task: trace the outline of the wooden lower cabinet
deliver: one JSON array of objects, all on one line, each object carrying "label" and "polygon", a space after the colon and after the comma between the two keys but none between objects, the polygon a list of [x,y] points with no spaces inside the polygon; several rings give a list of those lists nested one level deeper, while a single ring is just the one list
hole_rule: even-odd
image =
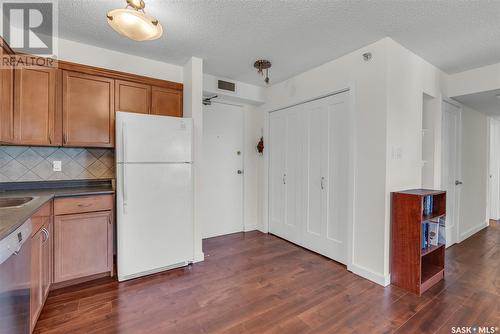
[{"label": "wooden lower cabinet", "polygon": [[106,211],[71,214],[55,216],[54,231],[54,283],[58,283],[112,271],[113,237],[112,210]]},{"label": "wooden lower cabinet", "polygon": [[33,329],[49,292],[52,279],[52,222],[51,217],[47,217],[44,224],[41,227],[36,233],[32,235],[31,246],[31,304],[30,308],[31,320],[31,328]]},{"label": "wooden lower cabinet", "polygon": [[35,327],[36,323],[51,288],[70,285],[87,280],[97,274],[113,274],[113,225],[114,197],[110,195],[97,195],[76,197],[58,198],[42,206],[31,218],[33,229],[31,240],[31,289],[30,304],[31,332]]}]

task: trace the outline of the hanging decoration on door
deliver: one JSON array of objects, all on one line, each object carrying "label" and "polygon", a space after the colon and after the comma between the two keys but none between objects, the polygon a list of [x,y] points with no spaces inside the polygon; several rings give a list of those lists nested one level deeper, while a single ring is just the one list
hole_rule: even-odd
[{"label": "hanging decoration on door", "polygon": [[263,136],[261,136],[260,140],[257,145],[256,148],[257,148],[257,152],[261,155],[263,155],[264,149],[264,143]]}]

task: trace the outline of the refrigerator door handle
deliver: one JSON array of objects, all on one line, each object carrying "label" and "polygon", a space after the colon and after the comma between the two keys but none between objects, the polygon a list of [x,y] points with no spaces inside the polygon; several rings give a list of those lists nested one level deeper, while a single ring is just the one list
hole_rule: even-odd
[{"label": "refrigerator door handle", "polygon": [[123,163],[125,163],[127,162],[126,155],[127,149],[126,151],[127,137],[127,124],[124,120],[122,123],[122,157]]},{"label": "refrigerator door handle", "polygon": [[127,204],[127,194],[125,178],[126,178],[126,169],[125,165],[127,161],[126,158],[126,151],[127,129],[127,123],[123,121],[122,126],[122,157],[123,161],[122,166],[122,194],[124,211]]},{"label": "refrigerator door handle", "polygon": [[127,205],[127,194],[125,178],[126,178],[126,167],[124,163],[122,165],[122,191],[123,205],[124,209]]}]

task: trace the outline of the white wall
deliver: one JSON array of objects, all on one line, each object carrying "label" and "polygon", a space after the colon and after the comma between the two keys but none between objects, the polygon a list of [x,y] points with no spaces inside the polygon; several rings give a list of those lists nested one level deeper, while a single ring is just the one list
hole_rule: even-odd
[{"label": "white wall", "polygon": [[493,90],[500,89],[500,63],[482,67],[450,75],[447,79],[447,96],[452,97],[475,93]]},{"label": "white wall", "polygon": [[[225,78],[218,77],[204,73],[203,84],[203,91],[205,96],[214,95],[218,95],[218,97],[225,100],[243,104],[254,105],[259,105],[265,102],[265,88],[258,86]],[[231,92],[218,89],[217,82],[220,79],[235,83],[235,92]]]},{"label": "white wall", "polygon": [[[260,109],[266,117],[267,112],[347,88],[351,88],[355,105],[353,109],[355,126],[354,144],[355,168],[354,211],[352,262],[350,270],[384,285],[388,278],[384,272],[385,260],[386,214],[386,151],[387,69],[387,46],[388,40],[384,39],[347,55],[296,76],[284,82],[273,85],[267,89],[267,101]],[[267,231],[267,190],[265,184],[262,189],[264,195],[262,231]],[[362,54],[366,52],[372,52],[373,56],[372,61],[364,62]],[[266,181],[264,165],[264,185]]]},{"label": "white wall", "polygon": [[[389,275],[391,213],[390,208],[390,192],[408,189],[422,188],[422,158],[423,94],[441,101],[442,92],[445,87],[445,74],[437,68],[392,40],[387,39],[388,51],[387,122],[387,145],[386,196],[384,252],[384,276]],[[437,117],[433,120],[441,119],[441,103],[429,104],[425,106],[434,109],[427,112],[435,112]],[[441,127],[440,121],[433,130],[436,138],[440,138],[440,131],[435,130]],[[441,164],[438,156],[434,164]]]},{"label": "white wall", "polygon": [[459,241],[464,240],[481,229],[489,225],[488,210],[489,154],[489,121],[488,116],[470,108],[464,106],[462,114],[463,129],[462,152],[462,179],[463,183],[461,193],[461,199],[459,235]]},{"label": "white wall", "polygon": [[[352,262],[348,267],[353,272],[380,284],[387,285],[390,281],[389,269],[390,249],[390,192],[412,188],[420,188],[422,181],[422,113],[424,93],[440,101],[446,86],[446,75],[437,68],[404,48],[388,37],[375,43],[268,88],[266,103],[259,109],[264,113],[331,93],[351,86],[354,100],[353,110],[355,123],[355,175]],[[264,185],[263,230],[267,229],[267,191]],[[434,108],[436,120],[440,119],[440,103],[435,103],[430,106]],[[365,62],[361,55],[366,52],[371,52],[373,56],[370,62]],[[442,125],[437,121],[436,129]],[[441,132],[436,130],[438,137]],[[436,164],[440,163],[438,158]]]},{"label": "white wall", "polygon": [[259,155],[256,148],[258,142],[263,134],[263,120],[262,113],[257,112],[256,107],[248,105],[244,107],[244,125],[245,123],[244,135],[244,222],[245,231],[256,230],[261,226],[261,209],[260,211],[262,196],[263,192],[259,183],[261,170],[261,166],[263,166],[263,156]]},{"label": "white wall", "polygon": [[[154,78],[182,83],[184,81],[183,74],[183,67],[146,58],[135,56],[125,53],[102,48],[95,46],[72,41],[60,38],[58,41],[59,45],[59,50],[58,59],[80,64],[100,67],[123,72],[146,76]],[[139,44],[137,47],[141,47]]]}]

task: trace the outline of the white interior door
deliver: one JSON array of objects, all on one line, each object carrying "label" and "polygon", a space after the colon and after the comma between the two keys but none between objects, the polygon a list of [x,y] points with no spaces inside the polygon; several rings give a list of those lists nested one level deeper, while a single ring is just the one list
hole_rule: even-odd
[{"label": "white interior door", "polygon": [[489,189],[489,199],[490,219],[498,220],[500,217],[499,213],[500,197],[500,175],[499,171],[500,167],[500,121],[491,118],[490,127],[490,149],[489,156],[490,160],[489,173],[490,180]]},{"label": "white interior door", "polygon": [[442,185],[447,192],[446,219],[446,246],[450,246],[458,241],[458,231],[460,212],[460,200],[461,170],[460,165],[461,121],[461,112],[460,108],[443,100],[443,106],[442,157]]},{"label": "white interior door", "polygon": [[347,263],[347,229],[350,208],[349,201],[351,182],[350,161],[351,157],[350,134],[350,117],[348,105],[349,92],[335,95],[274,112],[270,116],[269,214],[270,232],[293,242],[343,263]]},{"label": "white interior door", "polygon": [[203,221],[203,237],[205,238],[244,231],[243,212],[243,166],[244,112],[242,107],[223,103],[213,102],[211,106],[203,106],[203,154],[201,171],[202,175],[201,200],[201,217]]}]

